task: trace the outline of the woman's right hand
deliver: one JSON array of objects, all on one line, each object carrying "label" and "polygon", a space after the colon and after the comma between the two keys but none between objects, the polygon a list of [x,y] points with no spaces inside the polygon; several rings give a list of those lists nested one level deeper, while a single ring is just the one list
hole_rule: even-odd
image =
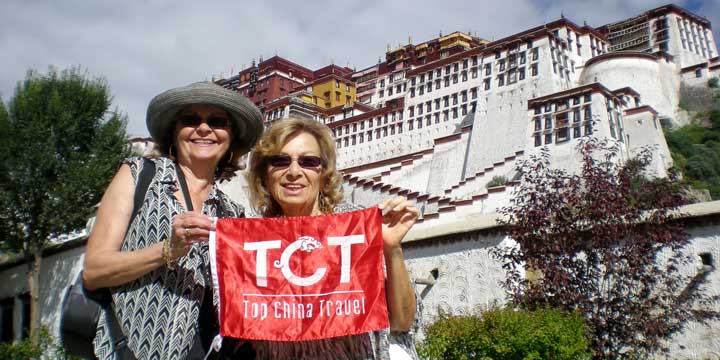
[{"label": "woman's right hand", "polygon": [[171,238],[165,241],[170,241],[170,260],[176,260],[186,255],[189,251],[194,243],[201,242],[208,242],[210,231],[214,231],[214,224],[211,218],[193,211],[179,214],[173,219],[171,230]]}]

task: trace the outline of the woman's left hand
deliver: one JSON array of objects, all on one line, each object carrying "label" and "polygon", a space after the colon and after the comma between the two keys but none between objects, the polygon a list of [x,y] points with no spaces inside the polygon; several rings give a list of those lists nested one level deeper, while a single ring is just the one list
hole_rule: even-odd
[{"label": "woman's left hand", "polygon": [[405,265],[401,242],[404,237],[410,229],[414,225],[419,214],[419,210],[413,206],[412,202],[403,197],[396,197],[380,202],[378,206],[384,214],[382,220],[382,233],[384,244],[384,254],[386,269],[386,293],[390,324],[390,330],[395,331],[408,331],[412,325],[416,309],[416,301],[410,278]]},{"label": "woman's left hand", "polygon": [[415,204],[401,196],[384,200],[378,204],[379,209],[384,213],[382,220],[382,234],[384,242],[384,247],[386,251],[400,247],[400,243],[409,230],[415,223],[419,214],[419,210],[413,206]]}]

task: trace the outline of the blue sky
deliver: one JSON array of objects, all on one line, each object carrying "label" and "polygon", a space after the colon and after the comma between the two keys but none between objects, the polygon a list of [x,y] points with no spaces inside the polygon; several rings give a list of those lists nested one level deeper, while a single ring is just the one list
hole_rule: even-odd
[{"label": "blue sky", "polygon": [[[212,78],[213,74],[228,74],[231,68],[236,71],[261,56],[267,58],[277,54],[313,69],[329,64],[348,65],[360,69],[371,65],[384,55],[387,45],[407,44],[409,35],[417,43],[433,38],[440,32],[471,31],[486,39],[501,38],[559,18],[562,12],[571,21],[597,26],[621,20],[668,2],[651,0],[570,0],[536,1],[525,0],[445,1],[416,0],[347,2],[322,0],[311,2],[289,1],[266,1],[251,3],[230,0],[201,2],[187,0],[97,1],[5,0],[0,15],[0,97],[7,102],[12,95],[15,86],[29,68],[46,71],[51,64],[61,69],[76,65],[83,66],[92,76],[103,76],[108,80],[114,97],[114,105],[129,117],[128,132],[145,137],[145,109],[152,96],[166,89]],[[713,21],[716,40],[720,26],[720,0],[689,0],[675,3]]]}]

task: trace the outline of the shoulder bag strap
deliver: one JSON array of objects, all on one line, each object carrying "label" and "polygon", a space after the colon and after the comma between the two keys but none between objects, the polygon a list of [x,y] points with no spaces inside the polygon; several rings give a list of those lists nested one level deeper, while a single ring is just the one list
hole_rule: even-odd
[{"label": "shoulder bag strap", "polygon": [[187,211],[193,211],[193,206],[192,199],[189,194],[188,186],[184,175],[182,169],[181,171],[180,165],[176,163],[176,169],[177,175],[183,194],[185,201]]}]

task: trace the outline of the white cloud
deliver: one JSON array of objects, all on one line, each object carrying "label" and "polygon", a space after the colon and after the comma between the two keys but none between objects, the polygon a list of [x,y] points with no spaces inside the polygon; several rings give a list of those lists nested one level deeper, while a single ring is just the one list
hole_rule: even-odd
[{"label": "white cloud", "polygon": [[[231,67],[236,71],[260,56],[269,57],[278,54],[313,70],[330,63],[355,66],[359,69],[371,65],[383,56],[388,42],[393,46],[407,43],[409,35],[415,44],[435,37],[439,32],[472,31],[489,40],[504,37],[559,18],[562,11],[568,19],[580,24],[585,20],[594,27],[634,15],[665,2],[652,0],[539,1],[521,0],[458,1],[446,2],[423,0],[336,2],[324,0],[315,2],[286,1],[242,2],[228,0],[213,2],[154,0],[129,2],[93,1],[10,0],[5,2],[0,18],[0,93],[5,102],[11,97],[15,84],[22,79],[28,67],[44,71],[51,65],[61,68],[77,65],[85,66],[91,74],[108,78],[116,106],[130,116],[129,131],[134,134],[147,134],[144,122],[145,109],[152,96],[168,88],[208,79],[221,72],[227,75]],[[719,16],[718,2],[714,0],[702,4],[701,9],[706,16]]]}]

